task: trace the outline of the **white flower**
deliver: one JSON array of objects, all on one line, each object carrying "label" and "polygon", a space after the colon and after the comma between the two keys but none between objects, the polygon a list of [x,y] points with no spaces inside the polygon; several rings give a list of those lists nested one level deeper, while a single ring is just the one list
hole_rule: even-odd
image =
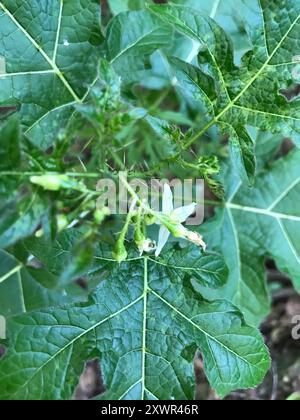
[{"label": "white flower", "polygon": [[[170,186],[165,183],[164,187],[162,205],[162,214],[169,217],[171,221],[178,224],[178,236],[182,237],[198,245],[203,247],[205,250],[206,246],[203,240],[201,235],[196,232],[190,231],[181,225],[196,211],[197,204],[195,203],[175,209],[173,205],[173,195]],[[166,226],[162,225],[160,221],[161,226],[160,228],[158,241],[155,255],[159,256],[162,250],[166,244],[168,240],[171,233]]]},{"label": "white flower", "polygon": [[148,238],[144,240],[139,246],[140,255],[142,255],[144,253],[150,253],[156,250],[156,242],[151,240],[151,239]]}]

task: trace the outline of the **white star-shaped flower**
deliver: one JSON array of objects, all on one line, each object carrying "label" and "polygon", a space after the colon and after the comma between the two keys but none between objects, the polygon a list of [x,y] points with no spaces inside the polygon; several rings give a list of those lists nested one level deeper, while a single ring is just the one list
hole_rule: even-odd
[{"label": "white star-shaped flower", "polygon": [[[196,203],[174,209],[173,202],[173,194],[171,189],[169,185],[165,183],[163,192],[162,209],[162,214],[169,217],[172,221],[178,224],[179,237],[180,236],[198,245],[203,247],[205,250],[206,246],[203,240],[201,235],[196,232],[193,232],[186,229],[182,224],[195,212],[197,205]],[[160,222],[158,223],[162,226],[160,228],[158,241],[155,255],[159,256],[162,250],[168,241],[170,235],[170,231]]]}]

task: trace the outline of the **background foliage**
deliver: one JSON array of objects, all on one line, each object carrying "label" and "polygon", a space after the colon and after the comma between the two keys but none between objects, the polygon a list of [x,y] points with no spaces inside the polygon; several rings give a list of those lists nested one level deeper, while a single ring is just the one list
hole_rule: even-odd
[{"label": "background foliage", "polygon": [[[98,0],[67,0],[19,1],[2,0],[0,4],[0,54],[4,67],[0,74],[0,104],[3,109],[0,128],[0,312],[7,318],[6,354],[0,361],[0,399],[71,399],[86,360],[99,357],[106,391],[99,399],[192,399],[194,395],[193,359],[197,349],[202,354],[207,379],[221,398],[233,390],[254,387],[262,381],[270,366],[270,358],[258,327],[270,310],[270,294],[266,281],[265,260],[272,258],[280,270],[291,278],[296,289],[300,290],[300,222],[299,152],[300,114],[296,57],[300,47],[300,0],[176,1],[163,6],[150,1],[110,1],[100,9]],[[129,171],[129,177],[204,178],[207,185],[207,219],[199,230],[208,245],[206,251],[177,238],[171,241],[158,258],[137,252],[137,221],[96,212],[95,204],[100,192],[94,187],[101,176],[116,179],[119,170]],[[287,136],[293,143],[286,155],[279,154],[280,145]],[[154,240],[158,234],[153,225],[146,234]]]}]

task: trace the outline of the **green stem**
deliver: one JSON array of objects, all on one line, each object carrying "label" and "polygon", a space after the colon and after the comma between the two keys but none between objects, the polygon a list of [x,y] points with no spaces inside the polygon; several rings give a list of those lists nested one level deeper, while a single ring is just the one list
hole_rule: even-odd
[{"label": "green stem", "polygon": [[[98,179],[101,175],[98,173],[86,173],[82,172],[78,173],[74,172],[61,173],[53,172],[24,172],[8,171],[0,172],[0,176],[20,176],[29,177],[33,176],[54,175],[65,175],[69,177],[82,178],[93,178]],[[131,196],[138,199],[137,203],[138,203],[153,216],[153,212],[150,207],[145,205],[139,198],[128,182],[122,177],[120,177],[121,181],[125,186]],[[225,203],[212,200],[204,200],[198,203],[200,204],[204,204],[223,207]],[[99,192],[95,192],[90,190],[85,190],[85,192],[93,195],[94,196],[98,196]],[[139,175],[136,173],[134,174],[128,174],[128,176],[133,177]]]},{"label": "green stem", "polygon": [[127,216],[125,224],[121,232],[119,239],[120,240],[124,241],[126,237],[131,221],[134,211],[133,211],[137,203],[137,201],[135,198],[132,203],[129,211]]},{"label": "green stem", "polygon": [[54,175],[65,175],[69,177],[94,178],[99,178],[100,174],[99,173],[77,172],[68,172],[64,173],[52,172],[29,172],[9,171],[2,171],[4,172],[0,172],[0,177],[3,176],[12,176],[29,177],[33,176]]},{"label": "green stem", "polygon": [[115,150],[111,149],[109,149],[109,152],[112,157],[118,165],[120,169],[121,170],[125,171],[127,170],[125,165],[124,163],[119,156]]},{"label": "green stem", "polygon": [[170,92],[170,89],[166,89],[158,98],[154,103],[149,109],[148,114],[154,111],[158,108],[159,108],[161,104],[168,96]]}]

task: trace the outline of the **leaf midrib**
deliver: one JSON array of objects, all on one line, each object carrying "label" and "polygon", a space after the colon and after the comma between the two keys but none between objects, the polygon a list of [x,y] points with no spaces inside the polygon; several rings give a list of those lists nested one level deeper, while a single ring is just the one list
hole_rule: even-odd
[{"label": "leaf midrib", "polygon": [[7,279],[11,277],[15,274],[19,272],[23,267],[24,266],[20,264],[16,266],[7,273],[0,278],[0,284],[7,280]]},{"label": "leaf midrib", "polygon": [[173,265],[169,265],[169,264],[162,261],[156,260],[152,259],[154,258],[149,258],[149,260],[156,264],[163,266],[167,268],[172,269],[183,271],[189,271],[202,272],[210,274],[215,274],[215,271],[210,270],[202,268],[194,267],[186,267]]},{"label": "leaf midrib", "polygon": [[300,117],[294,117],[290,115],[286,115],[278,114],[270,112],[257,109],[250,108],[248,107],[235,104],[234,103],[233,107],[239,109],[243,110],[247,112],[257,113],[260,114],[267,115],[279,118],[285,119],[289,119],[293,121],[299,121],[300,123]]},{"label": "leaf midrib", "polygon": [[289,236],[289,235],[284,226],[281,222],[282,221],[278,220],[278,223],[283,234],[288,244],[292,254],[293,254],[298,264],[300,265],[300,257],[296,249]]},{"label": "leaf midrib", "polygon": [[112,65],[113,64],[124,54],[133,48],[140,43],[143,39],[148,37],[154,33],[158,28],[156,27],[147,33],[137,39],[131,44],[129,45],[118,53],[115,57],[110,60],[110,64]]},{"label": "leaf midrib", "polygon": [[269,210],[255,207],[250,207],[232,203],[226,203],[226,208],[238,211],[242,211],[259,215],[270,217],[275,219],[284,220],[288,220],[298,222],[300,222],[300,216],[296,216],[270,211]]}]

